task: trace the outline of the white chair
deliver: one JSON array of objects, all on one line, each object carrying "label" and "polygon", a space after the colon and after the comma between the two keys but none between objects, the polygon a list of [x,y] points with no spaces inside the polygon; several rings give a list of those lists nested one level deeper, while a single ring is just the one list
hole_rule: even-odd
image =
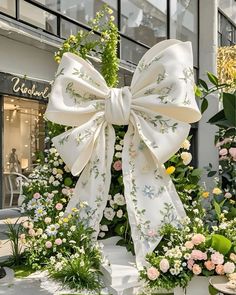
[{"label": "white chair", "polygon": [[10,194],[10,200],[9,205],[11,208],[13,201],[13,199],[14,195],[18,195],[18,199],[22,199],[23,193],[23,183],[29,181],[29,179],[25,176],[24,175],[17,172],[4,172],[5,193],[6,194]]}]

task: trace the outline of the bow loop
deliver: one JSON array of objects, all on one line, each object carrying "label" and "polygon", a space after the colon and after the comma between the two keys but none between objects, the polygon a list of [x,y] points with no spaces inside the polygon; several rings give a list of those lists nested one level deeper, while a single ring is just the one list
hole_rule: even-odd
[{"label": "bow loop", "polygon": [[106,100],[105,105],[105,117],[108,123],[116,125],[128,125],[129,123],[130,112],[132,95],[129,89],[129,87],[124,87],[122,88],[112,88],[111,87],[109,96]]}]

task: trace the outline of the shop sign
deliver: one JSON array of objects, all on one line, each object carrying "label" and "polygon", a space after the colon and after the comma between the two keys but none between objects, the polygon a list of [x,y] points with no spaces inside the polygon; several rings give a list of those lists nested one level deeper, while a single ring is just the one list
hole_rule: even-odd
[{"label": "shop sign", "polygon": [[14,95],[17,96],[29,98],[32,98],[40,100],[48,100],[49,94],[50,94],[51,86],[49,83],[45,82],[37,81],[19,77],[20,76],[16,76],[6,73],[1,73],[0,71],[0,94]]}]

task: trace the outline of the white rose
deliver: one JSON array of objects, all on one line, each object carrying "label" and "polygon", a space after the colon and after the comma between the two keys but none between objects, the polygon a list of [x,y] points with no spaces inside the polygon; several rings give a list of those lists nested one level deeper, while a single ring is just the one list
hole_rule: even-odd
[{"label": "white rose", "polygon": [[122,153],[120,152],[116,152],[115,155],[116,158],[122,158]]},{"label": "white rose", "polygon": [[112,221],[115,215],[115,211],[111,208],[107,207],[106,209],[105,207],[104,213],[104,217],[109,220]]},{"label": "white rose", "polygon": [[98,236],[102,238],[106,235],[105,234],[104,232],[100,232]]},{"label": "white rose", "polygon": [[234,272],[235,270],[235,266],[233,262],[226,262],[223,267],[224,269],[224,271],[226,274],[230,274]]},{"label": "white rose", "polygon": [[181,155],[181,157],[183,161],[184,165],[188,165],[191,161],[192,159],[192,157],[191,153],[187,152],[182,152]]},{"label": "white rose", "polygon": [[49,183],[51,183],[55,180],[54,176],[50,176],[49,179]]},{"label": "white rose", "polygon": [[120,218],[123,216],[123,211],[121,209],[117,211],[117,217]]},{"label": "white rose", "polygon": [[120,151],[122,150],[122,146],[117,144],[116,146],[115,144],[115,150]]},{"label": "white rose", "polygon": [[121,206],[125,205],[126,201],[125,203],[125,199],[124,196],[118,193],[114,195],[114,201],[117,205]]},{"label": "white rose", "polygon": [[53,168],[52,173],[52,174],[56,175],[57,173],[57,168]]},{"label": "white rose", "polygon": [[187,139],[185,139],[181,146],[181,148],[188,150],[189,150],[191,144],[190,143]]},{"label": "white rose", "polygon": [[104,232],[108,231],[108,226],[106,225],[101,225],[100,227],[101,231],[105,231]]},{"label": "white rose", "polygon": [[53,186],[59,186],[60,184],[61,183],[57,180],[53,182]]},{"label": "white rose", "polygon": [[112,208],[114,208],[114,206],[115,202],[112,200],[110,200],[109,203]]}]

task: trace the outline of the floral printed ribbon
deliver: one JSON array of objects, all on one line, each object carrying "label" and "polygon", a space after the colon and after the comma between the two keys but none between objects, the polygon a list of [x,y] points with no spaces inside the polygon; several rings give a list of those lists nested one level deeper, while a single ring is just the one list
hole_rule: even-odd
[{"label": "floral printed ribbon", "polygon": [[[137,266],[143,266],[147,252],[152,252],[161,240],[158,231],[163,222],[175,222],[176,218],[185,216],[185,211],[172,182],[163,167],[163,163],[171,157],[180,147],[190,130],[190,123],[198,121],[201,117],[194,95],[193,61],[191,43],[174,40],[166,40],[154,46],[143,56],[134,73],[130,87],[116,88],[109,88],[101,74],[85,60],[71,53],[65,53],[60,64],[52,90],[45,117],[54,122],[73,127],[64,133],[54,138],[53,141],[58,151],[70,169],[73,175],[81,175],[76,185],[75,192],[68,205],[67,212],[78,205],[80,201],[86,201],[89,206],[85,209],[83,215],[89,217],[89,224],[98,232],[104,209],[107,203],[111,177],[110,171],[114,153],[115,133],[112,124],[129,126],[125,135],[122,156],[123,179],[125,190],[125,196],[136,256]],[[169,214],[163,219],[162,212],[169,209]]]}]

